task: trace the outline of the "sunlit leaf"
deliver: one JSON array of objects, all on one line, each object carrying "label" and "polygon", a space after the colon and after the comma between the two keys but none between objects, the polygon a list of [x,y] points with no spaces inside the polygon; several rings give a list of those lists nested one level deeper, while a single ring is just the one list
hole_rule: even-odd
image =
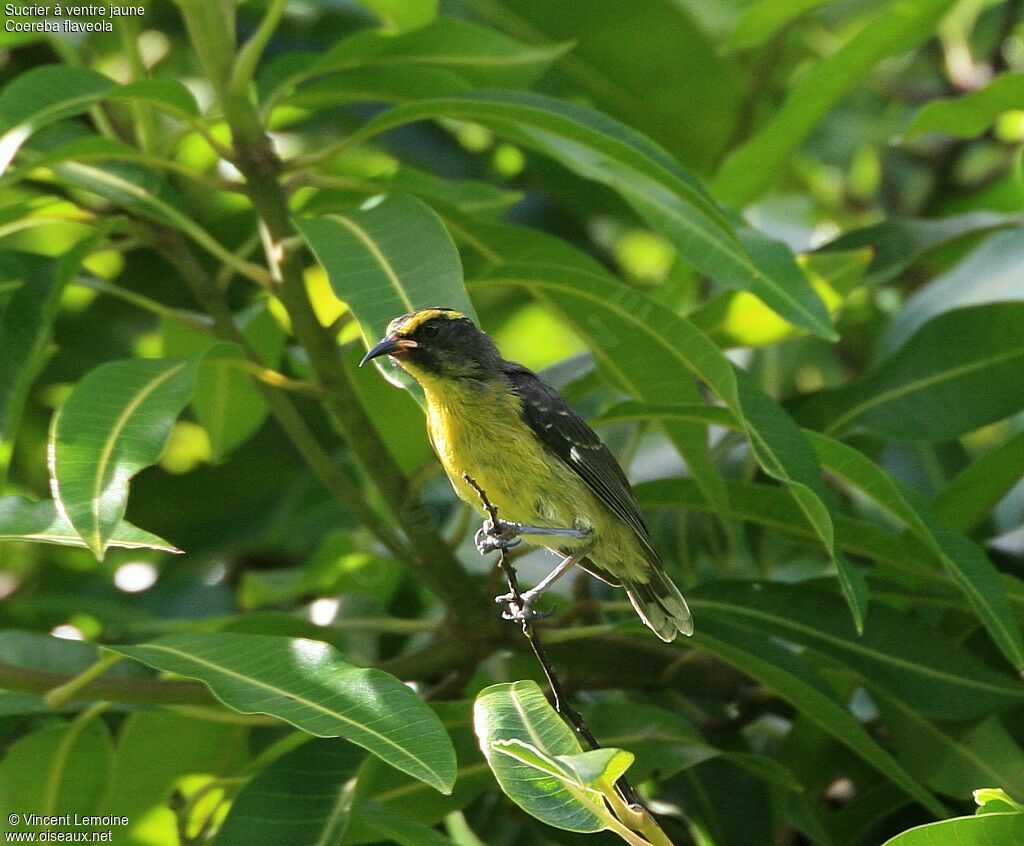
[{"label": "sunlit leaf", "polygon": [[318,641],[259,635],[243,635],[223,632],[215,634],[198,633],[173,635],[140,645],[109,647],[156,668],[202,680],[223,703],[241,712],[271,714],[319,737],[344,737],[376,754],[391,765],[418,778],[446,793],[452,789],[456,768],[453,746],[436,715],[404,683],[380,670],[359,668],[345,661],[333,647]]},{"label": "sunlit leaf", "polygon": [[926,133],[939,133],[965,139],[976,137],[988,129],[1002,112],[1020,108],[1024,102],[1024,73],[1004,73],[995,76],[986,86],[954,98],[940,98],[929,101],[918,110],[906,131],[906,138],[913,138]]}]

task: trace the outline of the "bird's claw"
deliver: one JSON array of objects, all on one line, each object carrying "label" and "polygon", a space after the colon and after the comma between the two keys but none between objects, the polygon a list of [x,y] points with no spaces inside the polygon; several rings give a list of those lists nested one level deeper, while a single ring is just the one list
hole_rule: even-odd
[{"label": "bird's claw", "polygon": [[555,612],[554,607],[543,612],[535,610],[534,605],[537,597],[532,596],[527,592],[518,598],[511,593],[506,594],[495,597],[495,602],[499,604],[506,604],[507,608],[502,614],[502,619],[523,623],[531,622],[549,617]]},{"label": "bird's claw", "polygon": [[516,528],[512,525],[500,520],[494,522],[487,520],[474,536],[474,541],[479,554],[484,555],[497,550],[513,548],[519,545],[523,540],[517,536]]}]

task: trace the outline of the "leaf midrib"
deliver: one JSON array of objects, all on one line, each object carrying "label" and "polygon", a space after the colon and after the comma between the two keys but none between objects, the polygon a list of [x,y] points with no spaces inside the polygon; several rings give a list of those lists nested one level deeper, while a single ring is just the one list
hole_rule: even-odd
[{"label": "leaf midrib", "polygon": [[[386,745],[396,750],[403,757],[410,758],[419,764],[424,770],[437,778],[438,783],[443,783],[433,768],[412,752],[404,748],[387,737],[356,721],[300,695],[280,688],[269,683],[227,668],[213,662],[163,644],[150,643],[139,645],[134,649],[160,651],[193,662],[212,670],[223,673],[238,680],[261,688],[280,696],[288,701],[304,705],[339,720],[377,738]],[[280,717],[267,711],[256,710],[242,713],[260,713]],[[206,684],[213,690],[213,684],[201,679]]]},{"label": "leaf midrib", "polygon": [[386,256],[372,237],[364,228],[347,216],[339,214],[333,214],[326,217],[339,223],[351,232],[365,247],[380,267],[391,286],[398,296],[404,307],[410,312],[416,310],[397,273]]},{"label": "leaf midrib", "polygon": [[751,617],[809,635],[851,652],[855,652],[915,673],[946,682],[954,686],[1019,698],[1024,696],[1024,691],[954,675],[885,653],[872,650],[850,640],[846,640],[819,629],[740,605],[697,597],[691,600],[690,604],[698,607],[715,608],[728,614]]}]

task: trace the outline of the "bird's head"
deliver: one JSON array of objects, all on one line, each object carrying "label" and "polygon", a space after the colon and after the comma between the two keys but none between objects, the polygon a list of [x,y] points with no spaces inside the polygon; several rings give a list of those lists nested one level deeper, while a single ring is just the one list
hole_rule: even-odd
[{"label": "bird's head", "polygon": [[454,309],[439,307],[419,310],[396,318],[388,325],[385,337],[372,347],[363,358],[360,366],[382,355],[388,355],[401,367],[420,382],[441,378],[485,380],[500,373],[501,356],[492,340],[467,317]]}]

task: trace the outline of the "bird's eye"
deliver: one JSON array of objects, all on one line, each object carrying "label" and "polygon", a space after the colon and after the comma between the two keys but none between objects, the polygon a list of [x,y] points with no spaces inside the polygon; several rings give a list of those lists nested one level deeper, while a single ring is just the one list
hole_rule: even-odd
[{"label": "bird's eye", "polygon": [[423,339],[432,339],[437,337],[440,331],[440,327],[436,324],[427,324],[421,327],[419,334]]}]

